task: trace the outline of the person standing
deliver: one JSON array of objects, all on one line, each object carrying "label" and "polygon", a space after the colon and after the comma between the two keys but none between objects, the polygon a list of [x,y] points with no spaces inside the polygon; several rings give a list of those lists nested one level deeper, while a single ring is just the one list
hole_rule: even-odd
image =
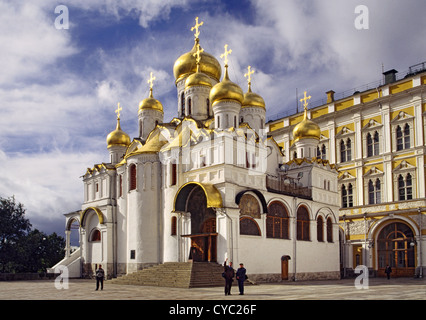
[{"label": "person standing", "polygon": [[389,281],[390,277],[390,273],[392,272],[392,269],[388,264],[385,269],[385,273],[387,274],[387,278]]},{"label": "person standing", "polygon": [[244,267],[243,263],[240,263],[240,269],[239,267],[236,273],[236,280],[237,278],[240,294],[240,295],[244,295],[244,282],[247,278],[246,274],[246,270]]},{"label": "person standing", "polygon": [[231,295],[231,289],[233,280],[235,273],[233,268],[232,267],[232,262],[229,263],[229,266],[226,265],[228,259],[226,259],[224,263],[224,271],[223,275],[225,279],[225,295]]},{"label": "person standing", "polygon": [[96,277],[96,290],[100,289],[99,288],[99,283],[101,286],[101,290],[103,290],[103,283],[105,275],[105,273],[103,269],[102,270],[102,265],[99,265],[99,268],[95,271]]}]

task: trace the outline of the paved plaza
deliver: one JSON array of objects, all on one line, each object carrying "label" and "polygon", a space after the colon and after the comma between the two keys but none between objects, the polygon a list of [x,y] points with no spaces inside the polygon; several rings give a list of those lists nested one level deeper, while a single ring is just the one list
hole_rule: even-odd
[{"label": "paved plaza", "polygon": [[233,301],[246,300],[254,301],[259,300],[426,300],[426,279],[398,278],[388,280],[384,278],[370,278],[367,289],[357,289],[355,285],[355,279],[345,279],[341,280],[284,282],[271,284],[247,285],[245,289],[245,295],[239,295],[237,286],[233,286],[231,296],[225,296],[223,287],[185,289],[111,284],[105,280],[104,290],[95,291],[95,280],[71,279],[68,284],[68,289],[57,290],[54,280],[28,281],[0,281],[0,300],[220,300],[229,303]]}]

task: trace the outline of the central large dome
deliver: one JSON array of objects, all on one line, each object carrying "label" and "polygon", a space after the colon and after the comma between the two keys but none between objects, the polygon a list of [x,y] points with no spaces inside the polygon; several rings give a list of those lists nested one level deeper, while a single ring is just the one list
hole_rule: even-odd
[{"label": "central large dome", "polygon": [[[176,83],[182,79],[197,71],[196,59],[193,54],[197,52],[197,46],[199,41],[200,40],[196,39],[192,50],[180,56],[176,61],[173,68],[174,75]],[[205,74],[211,77],[217,81],[220,81],[221,75],[221,68],[220,64],[215,57],[204,51],[201,54],[200,72]]]}]

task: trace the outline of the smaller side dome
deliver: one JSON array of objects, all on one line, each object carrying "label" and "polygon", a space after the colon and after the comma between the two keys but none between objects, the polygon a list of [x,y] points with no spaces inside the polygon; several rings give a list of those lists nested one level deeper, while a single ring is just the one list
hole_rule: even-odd
[{"label": "smaller side dome", "polygon": [[107,144],[107,148],[109,148],[115,146],[120,146],[127,147],[131,144],[130,137],[121,129],[120,124],[120,120],[118,117],[117,121],[117,125],[115,130],[108,134],[107,139],[106,137]]},{"label": "smaller side dome", "polygon": [[294,127],[293,132],[293,136],[294,142],[296,142],[302,139],[308,139],[308,138],[320,140],[321,133],[320,128],[318,125],[307,117],[307,109],[305,109],[304,118],[301,122]]},{"label": "smaller side dome", "polygon": [[150,93],[149,97],[141,101],[139,105],[139,111],[150,109],[159,111],[163,113],[163,107],[161,103],[161,102],[154,98],[152,92],[152,88],[150,88]]},{"label": "smaller side dome", "polygon": [[249,86],[248,92],[244,94],[244,99],[242,105],[243,109],[245,107],[256,107],[265,108],[265,102],[263,98],[259,95],[251,91],[251,87]]},{"label": "smaller side dome", "polygon": [[226,100],[232,100],[236,101],[240,104],[242,104],[244,99],[244,94],[241,88],[236,84],[229,79],[228,73],[227,66],[225,66],[225,74],[223,80],[215,85],[210,92],[210,96],[209,98],[212,105],[213,106],[219,102]]},{"label": "smaller side dome", "polygon": [[186,79],[185,84],[185,88],[188,88],[194,86],[201,86],[212,87],[212,84],[210,78],[206,75],[200,72],[197,72],[192,74]]}]

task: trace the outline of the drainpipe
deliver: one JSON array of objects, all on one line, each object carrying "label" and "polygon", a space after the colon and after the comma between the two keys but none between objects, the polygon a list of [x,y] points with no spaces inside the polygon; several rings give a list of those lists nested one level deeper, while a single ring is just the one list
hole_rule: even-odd
[{"label": "drainpipe", "polygon": [[422,254],[422,217],[421,208],[418,208],[419,218],[420,233],[419,238],[419,257],[420,265],[419,274],[419,278],[422,278],[423,272]]},{"label": "drainpipe", "polygon": [[293,269],[293,281],[297,281],[296,276],[296,263],[297,257],[296,259],[297,245],[297,209],[297,198],[293,196],[294,219],[293,224]]}]

